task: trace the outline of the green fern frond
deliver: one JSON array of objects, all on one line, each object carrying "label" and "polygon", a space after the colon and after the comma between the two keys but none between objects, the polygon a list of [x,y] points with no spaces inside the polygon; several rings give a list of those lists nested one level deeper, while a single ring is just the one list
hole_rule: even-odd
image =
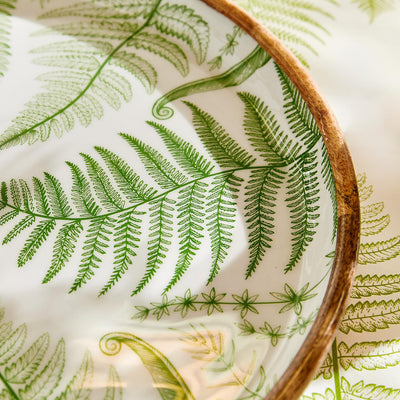
[{"label": "green fern frond", "polygon": [[60,339],[53,354],[43,370],[23,389],[19,393],[21,400],[31,400],[37,398],[46,398],[51,395],[54,390],[58,385],[64,368],[65,358],[65,344],[63,340]]},{"label": "green fern frond", "polygon": [[2,0],[0,3],[0,77],[4,76],[7,70],[8,62],[8,58],[10,55],[10,45],[9,45],[11,26],[11,21],[10,16],[12,11],[15,7],[17,0]]},{"label": "green fern frond", "polygon": [[91,356],[89,352],[87,351],[77,372],[68,384],[66,388],[56,400],[83,399],[89,399],[91,392],[92,392],[91,387],[93,375],[93,361]]},{"label": "green fern frond", "polygon": [[18,256],[18,266],[20,267],[24,266],[27,262],[33,258],[37,251],[47,238],[56,225],[56,221],[53,219],[41,220],[43,221],[38,222],[36,226],[30,234]]},{"label": "green fern frond", "polygon": [[160,199],[150,202],[149,212],[150,220],[149,229],[150,233],[149,236],[147,261],[144,275],[131,295],[133,296],[140,292],[148,283],[151,280],[155,273],[161,266],[165,258],[168,251],[168,247],[172,244],[173,216],[175,201],[171,199],[168,199],[164,194]]},{"label": "green fern frond", "polygon": [[6,244],[10,242],[16,237],[24,230],[30,227],[35,221],[35,217],[32,215],[28,215],[16,224],[4,238],[2,242],[3,245]]},{"label": "green fern frond", "polygon": [[273,0],[266,2],[259,0],[235,0],[235,2],[246,9],[272,31],[279,39],[283,41],[296,56],[307,66],[307,58],[310,53],[315,53],[319,45],[324,42],[323,38],[329,33],[325,27],[325,22],[333,19],[332,12],[339,2],[333,0]]},{"label": "green fern frond", "polygon": [[90,280],[95,274],[94,269],[100,268],[101,258],[106,252],[106,249],[109,247],[110,237],[112,233],[112,228],[114,228],[115,220],[109,217],[104,217],[91,220],[87,229],[87,233],[83,247],[82,257],[77,277],[74,282],[70,290],[70,293],[75,291]]},{"label": "green fern frond", "polygon": [[380,275],[382,276],[374,275],[360,275],[355,277],[354,282],[352,287],[351,298],[359,299],[363,297],[378,296],[388,295],[400,292],[400,275],[396,274],[397,275]]},{"label": "green fern frond", "polygon": [[124,208],[125,204],[118,192],[112,185],[110,180],[107,175],[107,174],[97,161],[93,159],[94,158],[84,153],[80,153],[83,158],[85,162],[87,171],[97,197],[107,211],[111,211],[121,210]]},{"label": "green fern frond", "polygon": [[162,57],[172,64],[181,74],[182,76],[186,76],[189,72],[189,64],[187,56],[179,46],[157,34],[142,32],[137,35],[128,42],[126,46],[132,46],[138,49],[144,49]]},{"label": "green fern frond", "polygon": [[277,198],[277,191],[281,186],[285,178],[285,170],[272,169],[256,169],[251,172],[249,180],[246,186],[245,200],[246,220],[248,231],[249,240],[250,260],[246,272],[246,277],[249,278],[259,265],[264,257],[266,249],[271,247],[272,237],[274,233],[274,217]]},{"label": "green fern frond", "polygon": [[362,400],[397,400],[400,396],[400,389],[395,389],[389,388],[382,385],[370,384],[365,384],[363,380],[351,386],[349,382],[342,376],[341,385],[341,391],[344,398],[352,398]]},{"label": "green fern frond", "polygon": [[200,64],[205,60],[209,42],[209,26],[200,16],[195,14],[193,10],[184,5],[171,4],[162,4],[156,11],[150,25],[157,27],[159,31],[180,39],[184,41],[189,45],[196,57],[197,62]]},{"label": "green fern frond", "polygon": [[236,218],[236,204],[237,194],[242,183],[243,179],[234,175],[234,172],[221,175],[215,177],[211,185],[207,199],[207,211],[206,209],[208,223],[207,224],[211,240],[212,263],[211,270],[208,281],[209,284],[219,271],[223,262],[228,254],[229,249],[232,241],[232,230],[234,226]]},{"label": "green fern frond", "polygon": [[368,219],[368,220],[364,218],[363,219],[361,226],[361,235],[364,236],[369,236],[376,235],[383,231],[390,223],[390,217],[389,215],[385,215],[381,217],[376,219]]},{"label": "green fern frond", "polygon": [[378,302],[377,301],[369,302],[367,301],[349,305],[346,310],[339,329],[343,333],[348,334],[350,330],[358,333],[365,332],[375,332],[379,329],[386,329],[392,324],[400,324],[400,300],[395,301],[391,300],[387,301],[382,300]]},{"label": "green fern frond", "polygon": [[196,253],[199,249],[202,242],[205,218],[205,212],[203,211],[206,198],[207,184],[203,182],[199,181],[180,189],[178,196],[177,208],[178,216],[178,234],[180,247],[179,250],[179,255],[173,276],[164,291],[164,293],[171,289],[175,285],[190,266]]},{"label": "green fern frond", "polygon": [[[71,194],[67,194],[59,180],[46,172],[43,180],[33,178],[33,198],[27,182],[14,180],[1,185],[0,202],[4,207],[0,219],[0,224],[5,224],[21,215],[4,240],[5,244],[29,227],[34,226],[23,246],[18,259],[18,265],[22,266],[33,257],[42,244],[56,227],[51,263],[43,279],[43,283],[49,282],[63,269],[73,256],[79,243],[81,258],[79,269],[70,291],[75,291],[87,283],[101,266],[114,243],[114,260],[112,274],[100,293],[107,293],[128,269],[136,255],[139,242],[143,240],[142,215],[148,216],[146,269],[132,294],[137,294],[149,283],[165,261],[172,242],[175,216],[177,221],[178,239],[176,246],[179,250],[174,272],[165,289],[167,291],[177,284],[192,264],[203,241],[206,228],[212,245],[208,284],[216,277],[228,256],[236,223],[237,199],[244,185],[245,216],[248,227],[250,259],[245,277],[249,278],[260,264],[267,248],[271,247],[274,228],[274,209],[278,194],[288,174],[286,203],[289,209],[292,228],[292,250],[286,270],[292,269],[300,260],[313,237],[318,221],[318,196],[323,179],[318,172],[317,154],[324,143],[307,141],[308,148],[300,154],[297,144],[289,146],[294,155],[281,144],[278,137],[267,140],[282,162],[273,166],[263,163],[259,166],[252,166],[256,159],[230,137],[216,120],[198,107],[187,103],[193,114],[196,131],[205,148],[221,169],[215,172],[213,163],[191,144],[164,126],[151,122],[147,122],[159,135],[169,152],[165,156],[157,149],[132,136],[119,134],[135,151],[147,172],[161,188],[156,190],[141,177],[126,160],[110,150],[102,147],[95,147],[99,160],[88,154],[82,154],[84,167],[68,162],[72,180]],[[260,122],[267,112],[261,100],[249,94],[240,93],[241,98],[250,103]],[[290,131],[286,143],[293,143],[298,138]],[[251,119],[249,110],[244,119]],[[84,229],[86,234],[80,241]]]},{"label": "green fern frond", "polygon": [[374,264],[387,261],[396,257],[400,254],[400,235],[387,240],[370,243],[361,243],[359,251],[358,262],[361,265]]},{"label": "green fern frond", "polygon": [[140,216],[145,213],[134,210],[133,211],[129,211],[119,215],[115,224],[116,226],[114,236],[114,265],[112,274],[109,280],[100,292],[100,296],[106,294],[120,279],[123,274],[128,270],[129,266],[133,263],[132,259],[136,256],[136,250],[139,246],[141,232],[142,220]]},{"label": "green fern frond", "polygon": [[136,138],[126,134],[121,134],[121,135],[131,147],[135,149],[148,172],[153,179],[164,189],[169,189],[184,184],[188,179],[180,172],[165,158],[155,149]]},{"label": "green fern frond", "polygon": [[79,213],[83,216],[96,216],[101,212],[101,208],[97,204],[92,194],[90,185],[88,180],[81,169],[76,165],[70,162],[65,163],[70,167],[71,171],[73,184],[72,189],[72,199]]},{"label": "green fern frond", "polygon": [[249,154],[246,150],[242,148],[229,136],[221,125],[209,114],[205,112],[193,104],[188,102],[184,102],[192,112],[193,116],[193,124],[199,137],[210,154],[217,163],[223,168],[227,168],[248,167],[255,162],[255,158]]},{"label": "green fern frond", "polygon": [[4,339],[0,344],[0,365],[4,365],[8,363],[8,361],[12,359],[19,351],[25,342],[27,331],[26,325],[22,324],[9,334],[9,336]]},{"label": "green fern frond", "polygon": [[32,344],[30,348],[26,351],[14,362],[10,365],[6,367],[4,375],[6,379],[9,383],[16,384],[23,384],[29,381],[38,369],[47,351],[49,344],[49,334],[43,334]]},{"label": "green fern frond", "polygon": [[196,178],[209,176],[214,167],[210,161],[209,161],[196,150],[194,146],[163,126],[163,125],[148,121],[147,123],[155,129],[166,145],[171,154],[182,169],[191,176]]},{"label": "green fern frond", "polygon": [[352,2],[358,6],[360,10],[366,13],[370,18],[371,24],[377,16],[384,12],[394,8],[395,0],[352,0]]},{"label": "green fern frond", "polygon": [[132,84],[125,76],[126,71],[140,81],[148,92],[153,92],[157,83],[157,70],[145,56],[149,53],[154,53],[170,62],[183,75],[187,74],[189,66],[187,52],[180,46],[186,43],[196,56],[199,62],[203,61],[207,53],[210,34],[208,24],[189,7],[173,4],[161,4],[160,0],[135,0],[116,4],[106,3],[93,7],[93,3],[88,1],[77,2],[67,7],[56,9],[43,14],[40,18],[53,20],[59,18],[74,17],[74,22],[59,23],[40,31],[35,35],[54,34],[55,31],[76,40],[63,40],[36,48],[32,52],[35,56],[34,62],[49,70],[37,78],[44,83],[43,92],[36,95],[26,104],[25,108],[13,121],[0,137],[0,150],[21,144],[48,140],[50,136],[61,136],[72,129],[78,121],[85,128],[96,119],[101,118],[106,110],[105,105],[117,110],[132,98]]},{"label": "green fern frond", "polygon": [[245,106],[245,115],[244,126],[246,134],[250,137],[250,141],[256,150],[259,152],[266,162],[273,164],[278,164],[282,165],[283,162],[289,162],[296,158],[300,150],[300,146],[295,142],[286,134],[282,131],[274,115],[264,103],[257,97],[248,93],[237,93]]},{"label": "green fern frond", "polygon": [[400,340],[396,339],[394,340],[356,343],[349,347],[346,343],[342,342],[338,344],[338,359],[340,366],[346,370],[352,368],[359,371],[366,370],[384,369],[388,367],[400,364]]},{"label": "green fern frond", "polygon": [[319,208],[317,203],[319,199],[318,195],[319,191],[317,177],[317,171],[316,152],[314,151],[301,157],[299,161],[292,164],[289,168],[289,176],[287,188],[287,196],[286,200],[290,209],[290,214],[292,233],[292,247],[290,259],[285,269],[285,272],[291,271],[303,255],[306,247],[311,243],[316,232],[317,222],[319,215],[317,212]]},{"label": "green fern frond", "polygon": [[45,276],[42,281],[42,283],[47,283],[55,277],[65,266],[71,257],[75,250],[76,244],[78,240],[79,236],[83,229],[80,221],[73,221],[62,226],[59,231],[55,240],[53,248],[53,253],[52,257],[51,264]]}]

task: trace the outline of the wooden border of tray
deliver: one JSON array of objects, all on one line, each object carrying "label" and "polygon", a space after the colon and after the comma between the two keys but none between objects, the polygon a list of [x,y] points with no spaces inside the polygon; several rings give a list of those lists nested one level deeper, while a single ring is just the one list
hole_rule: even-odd
[{"label": "wooden border of tray", "polygon": [[322,362],[333,340],[350,291],[357,259],[360,227],[360,215],[357,183],[351,157],[336,119],[316,85],[300,62],[272,33],[240,7],[228,0],[201,0],[230,19],[251,36],[263,47],[297,87],[312,113],[323,136],[330,160],[335,180],[337,196],[338,226],[336,250],[333,267],[327,290],[318,314],[307,337],[288,368],[269,392],[265,400],[294,400],[299,397],[313,378],[316,371]]}]

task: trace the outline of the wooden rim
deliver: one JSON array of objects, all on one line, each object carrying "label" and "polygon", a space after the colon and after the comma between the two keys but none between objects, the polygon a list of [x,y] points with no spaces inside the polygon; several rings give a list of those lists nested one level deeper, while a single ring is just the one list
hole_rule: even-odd
[{"label": "wooden rim", "polygon": [[290,365],[268,394],[265,400],[295,400],[302,394],[313,377],[324,358],[333,339],[344,309],[346,300],[349,295],[357,261],[360,226],[360,217],[359,202],[356,178],[350,154],[335,116],[308,73],[298,60],[272,33],[240,7],[228,0],[201,0],[217,11],[226,16],[256,40],[268,53],[286,74],[298,89],[313,115],[322,134],[330,159],[336,187],[337,199],[338,227],[336,249],[332,271],[327,290],[318,314],[309,333]]}]

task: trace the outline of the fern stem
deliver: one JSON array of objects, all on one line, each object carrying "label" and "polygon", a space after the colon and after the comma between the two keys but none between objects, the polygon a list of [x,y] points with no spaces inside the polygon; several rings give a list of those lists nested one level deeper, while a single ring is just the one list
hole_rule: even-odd
[{"label": "fern stem", "polygon": [[338,358],[337,342],[335,338],[332,344],[332,354],[333,368],[334,376],[336,400],[342,400],[341,389],[340,380],[340,376]]},{"label": "fern stem", "polygon": [[20,400],[20,399],[16,393],[5,378],[1,372],[0,373],[0,379],[3,383],[10,395],[16,400]]},{"label": "fern stem", "polygon": [[79,95],[65,106],[51,115],[39,122],[15,135],[13,135],[6,140],[2,142],[0,146],[0,150],[7,148],[8,142],[13,142],[17,139],[27,134],[33,130],[46,123],[59,115],[63,113],[76,103],[80,98],[84,96],[91,87],[94,82],[117,52],[123,47],[138,34],[147,27],[150,23],[162,0],[158,0],[153,9],[150,13],[147,19],[141,27],[136,30],[128,37],[124,40],[117,46],[114,49],[107,57],[100,66],[88,83],[85,88],[81,91]]},{"label": "fern stem", "polygon": [[184,84],[170,91],[156,101],[153,106],[152,112],[154,117],[158,119],[168,119],[172,117],[174,113],[172,109],[165,105],[177,99],[194,94],[218,90],[233,86],[237,86],[254,74],[257,70],[265,65],[271,58],[261,46],[256,46],[256,48],[246,57],[226,71],[216,76],[211,77],[198,80]]}]

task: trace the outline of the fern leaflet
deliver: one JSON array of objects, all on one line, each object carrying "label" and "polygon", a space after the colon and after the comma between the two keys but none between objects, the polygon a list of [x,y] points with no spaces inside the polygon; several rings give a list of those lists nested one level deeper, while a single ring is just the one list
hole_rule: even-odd
[{"label": "fern leaflet", "polygon": [[290,208],[290,214],[292,230],[292,249],[289,261],[285,270],[286,272],[291,271],[299,260],[315,234],[318,221],[319,214],[317,214],[319,207],[316,203],[319,199],[318,195],[319,191],[318,187],[318,183],[316,175],[317,172],[316,151],[301,157],[299,161],[291,165],[289,174],[287,196],[288,207]]},{"label": "fern leaflet", "polygon": [[378,301],[369,302],[367,301],[349,305],[346,310],[340,326],[340,331],[347,334],[351,331],[360,332],[374,332],[379,329],[386,329],[392,324],[400,324],[400,300],[392,301],[394,300],[384,301]]},{"label": "fern leaflet", "polygon": [[66,264],[69,260],[74,252],[76,245],[76,243],[83,228],[80,221],[73,221],[62,226],[59,231],[55,240],[53,250],[53,254],[50,267],[46,273],[45,277],[43,278],[42,283],[47,283],[51,280],[64,268]]},{"label": "fern leaflet", "polygon": [[[248,93],[238,93],[245,106],[245,119],[244,124],[246,133],[250,138],[251,143],[267,163],[276,164],[281,164],[286,161],[289,162],[295,158],[300,150],[298,143],[294,143],[294,139],[289,139],[288,135],[284,135],[274,116],[267,106],[256,97]],[[292,159],[287,159],[289,157]]]},{"label": "fern leaflet", "polygon": [[353,398],[361,400],[398,400],[400,397],[400,390],[388,388],[382,385],[369,384],[365,384],[363,380],[351,386],[349,382],[344,378],[342,378],[341,383],[341,390],[344,397],[349,399]]},{"label": "fern leaflet", "polygon": [[352,287],[351,297],[357,299],[364,297],[377,296],[388,295],[398,293],[400,289],[400,275],[380,275],[382,276],[374,275],[360,275],[356,276]]},{"label": "fern leaflet", "polygon": [[107,284],[103,288],[100,293],[100,295],[106,294],[115,284],[128,269],[131,264],[133,263],[132,258],[136,256],[135,250],[139,247],[138,243],[141,232],[140,230],[142,221],[139,216],[145,213],[136,212],[133,210],[121,214],[116,222],[116,227],[114,235],[114,265],[112,274]]},{"label": "fern leaflet", "polygon": [[219,165],[221,167],[229,168],[248,167],[254,163],[255,159],[242,148],[233,140],[229,136],[221,125],[209,114],[201,110],[194,105],[188,102],[183,102],[191,109],[193,116],[193,124],[199,137],[208,151]]},{"label": "fern leaflet", "polygon": [[369,243],[361,243],[360,245],[358,261],[359,265],[375,264],[380,262],[384,262],[396,257],[400,254],[400,235],[387,240]]},{"label": "fern leaflet", "polygon": [[394,366],[400,363],[400,340],[390,340],[388,341],[366,342],[356,343],[349,347],[343,341],[338,346],[338,358],[341,366],[347,371],[350,367],[359,371],[364,370],[371,370],[382,369],[390,366]]},{"label": "fern leaflet", "polygon": [[200,247],[203,236],[202,232],[204,228],[204,218],[205,214],[203,210],[205,201],[205,193],[208,186],[203,182],[196,182],[181,189],[178,195],[177,209],[178,213],[178,236],[180,240],[179,257],[175,269],[174,275],[164,290],[164,293],[177,283],[189,267],[197,251]]},{"label": "fern leaflet", "polygon": [[242,183],[243,179],[234,175],[234,173],[229,173],[215,177],[207,199],[207,224],[211,240],[212,264],[211,270],[208,281],[209,284],[219,271],[222,263],[228,254],[228,250],[232,241],[232,234],[231,230],[234,228],[236,209],[236,204],[237,194]]},{"label": "fern leaflet", "polygon": [[135,295],[141,291],[148,283],[162,264],[171,243],[172,236],[173,214],[175,201],[164,196],[159,199],[151,202],[149,210],[150,220],[147,263],[144,275],[131,295]]},{"label": "fern leaflet", "polygon": [[74,292],[94,276],[94,270],[100,267],[101,258],[100,257],[106,253],[106,249],[109,247],[110,237],[112,233],[111,228],[114,227],[115,220],[109,217],[102,217],[91,221],[87,230],[87,234],[86,238],[79,270],[78,275],[73,284],[69,292]]},{"label": "fern leaflet", "polygon": [[245,216],[247,219],[249,241],[250,261],[246,271],[246,277],[250,277],[259,265],[263,259],[266,249],[271,247],[272,237],[274,230],[274,217],[277,198],[277,191],[281,186],[285,177],[284,170],[272,169],[262,169],[258,170],[254,169],[251,173],[248,183],[246,187],[245,200],[247,204],[245,208],[246,212]]}]

